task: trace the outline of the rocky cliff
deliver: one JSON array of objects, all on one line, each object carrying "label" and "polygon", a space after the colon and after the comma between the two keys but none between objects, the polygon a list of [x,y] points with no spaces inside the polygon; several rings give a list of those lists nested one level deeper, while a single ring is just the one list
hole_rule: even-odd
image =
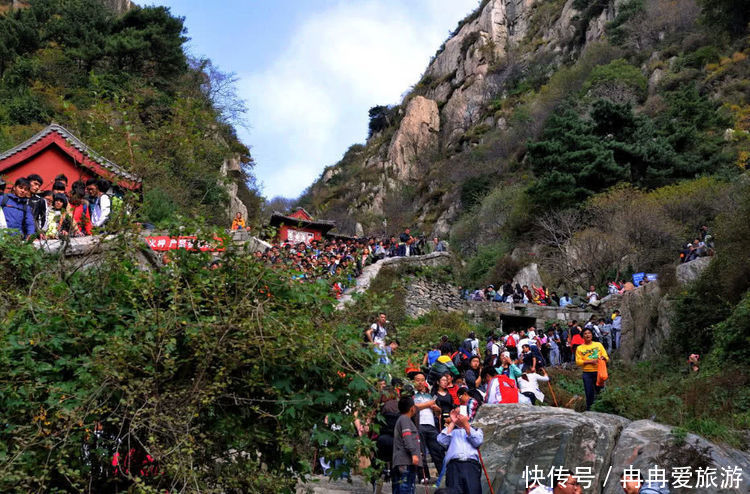
[{"label": "rocky cliff", "polygon": [[[484,431],[484,443],[481,449],[483,460],[494,490],[498,494],[524,492],[526,485],[524,470],[538,468],[542,476],[549,474],[551,468],[588,469],[590,484],[583,492],[613,494],[623,492],[618,482],[626,468],[639,469],[644,477],[648,478],[648,470],[655,467],[663,469],[672,493],[745,493],[750,487],[750,456],[740,451],[718,445],[691,434],[686,435],[669,427],[649,420],[631,421],[615,415],[590,412],[580,413],[566,409],[509,404],[505,405],[482,406],[473,424]],[[714,483],[699,485],[698,469],[715,472]],[[735,483],[722,485],[726,469],[741,469]],[[674,488],[675,475],[679,476],[680,468],[690,472],[683,485],[692,486]]]},{"label": "rocky cliff", "polygon": [[392,112],[391,125],[374,133],[362,149],[353,147],[341,162],[326,169],[300,200],[308,207],[321,212],[336,210],[353,216],[364,225],[365,232],[382,227],[382,217],[392,221],[414,221],[439,234],[446,234],[458,212],[460,200],[456,180],[451,177],[462,170],[471,175],[470,167],[455,156],[467,154],[488,131],[505,134],[513,147],[528,138],[527,129],[514,128],[505,109],[498,108],[498,102],[512,91],[522,76],[531,72],[539,72],[539,77],[547,77],[562,65],[576,59],[587,46],[603,36],[605,22],[615,17],[617,1],[578,11],[573,0],[484,0],[475,12],[461,22],[453,34],[438,51],[425,71],[422,78]]}]

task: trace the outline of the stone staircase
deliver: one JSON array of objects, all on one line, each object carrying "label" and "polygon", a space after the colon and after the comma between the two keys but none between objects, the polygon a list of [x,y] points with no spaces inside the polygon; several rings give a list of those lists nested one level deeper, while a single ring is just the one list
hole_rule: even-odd
[{"label": "stone staircase", "polygon": [[435,252],[435,253],[419,256],[397,257],[387,258],[365,267],[359,277],[356,278],[354,286],[346,290],[340,299],[336,309],[340,310],[353,301],[353,295],[366,292],[372,282],[377,276],[382,268],[387,267],[397,267],[406,265],[419,266],[433,266],[448,265],[451,261],[452,257],[449,252]]}]

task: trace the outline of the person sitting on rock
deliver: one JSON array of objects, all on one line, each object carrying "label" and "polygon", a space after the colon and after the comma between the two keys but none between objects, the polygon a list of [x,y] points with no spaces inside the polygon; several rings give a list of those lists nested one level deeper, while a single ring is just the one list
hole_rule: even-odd
[{"label": "person sitting on rock", "polygon": [[597,293],[594,285],[590,285],[589,290],[586,295],[586,297],[588,304],[593,306],[595,307],[599,305],[600,303],[599,297],[598,293]]}]

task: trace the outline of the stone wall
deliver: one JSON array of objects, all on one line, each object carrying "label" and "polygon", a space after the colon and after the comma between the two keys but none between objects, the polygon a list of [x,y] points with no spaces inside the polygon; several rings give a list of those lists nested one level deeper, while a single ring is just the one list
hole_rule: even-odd
[{"label": "stone wall", "polygon": [[406,314],[412,317],[418,317],[432,311],[464,311],[470,319],[477,323],[495,323],[497,328],[502,330],[502,315],[508,316],[529,318],[534,320],[533,324],[537,327],[544,327],[545,323],[550,320],[565,322],[575,320],[582,322],[587,320],[593,315],[604,315],[593,310],[585,309],[550,307],[528,304],[511,304],[487,301],[467,301],[460,298],[459,293],[459,288],[454,285],[430,281],[421,279],[417,279],[408,286],[406,301]]},{"label": "stone wall", "polygon": [[[508,316],[534,318],[536,328],[544,328],[546,321],[552,321],[566,322],[575,320],[583,324],[593,315],[600,315],[592,309],[565,308],[542,306],[531,304],[510,304],[495,302],[465,301],[465,309],[468,316],[476,322],[496,320],[500,322],[503,315]],[[502,328],[501,323],[497,327]]]},{"label": "stone wall", "polygon": [[417,279],[407,287],[406,308],[406,314],[410,317],[418,317],[434,310],[448,312],[464,310],[464,302],[459,296],[459,288],[453,285]]},{"label": "stone wall", "polygon": [[[451,264],[453,257],[449,252],[437,252],[421,256],[397,257],[387,258],[365,267],[360,275],[355,281],[355,286],[348,289],[340,299],[336,309],[342,309],[348,304],[352,302],[354,295],[366,292],[369,288],[371,283],[378,275],[381,269],[385,267],[397,268],[409,266],[418,267],[431,267],[446,266]],[[420,301],[414,302],[415,306],[430,305],[430,301]]]}]

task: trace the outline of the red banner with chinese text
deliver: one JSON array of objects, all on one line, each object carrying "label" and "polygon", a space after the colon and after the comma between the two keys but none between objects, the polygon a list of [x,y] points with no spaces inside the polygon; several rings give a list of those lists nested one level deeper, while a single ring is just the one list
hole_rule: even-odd
[{"label": "red banner with chinese text", "polygon": [[223,244],[223,239],[214,236],[214,242],[197,241],[197,237],[193,236],[180,236],[176,237],[164,236],[149,236],[144,239],[146,243],[152,250],[160,252],[181,249],[192,251],[201,251],[220,252],[225,250]]}]

